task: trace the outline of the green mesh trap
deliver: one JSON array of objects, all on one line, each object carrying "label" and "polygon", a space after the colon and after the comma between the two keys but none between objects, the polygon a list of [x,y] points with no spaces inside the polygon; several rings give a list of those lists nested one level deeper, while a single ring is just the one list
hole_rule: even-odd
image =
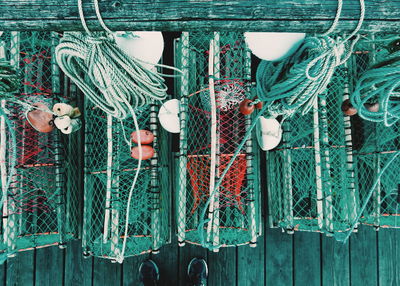
[{"label": "green mesh trap", "polygon": [[[365,120],[358,117],[353,117],[352,123],[355,136],[360,140],[355,147],[355,156],[357,164],[357,186],[361,196],[367,196],[376,183],[376,185],[361,219],[362,223],[374,226],[377,230],[381,227],[385,227],[400,228],[400,179],[399,175],[400,165],[400,157],[396,158],[382,174],[379,178],[379,175],[384,167],[393,156],[400,148],[400,124],[399,122],[389,127],[384,126],[382,122],[378,123]],[[387,38],[394,38],[389,35],[383,35],[380,37],[373,35],[361,42],[357,54],[352,60],[352,65],[357,68],[358,74],[377,62],[387,59],[387,48],[389,42]],[[355,74],[354,81],[358,78]]]},{"label": "green mesh trap", "polygon": [[[132,118],[128,118],[122,122],[113,118],[89,102],[86,102],[85,111],[85,120],[86,124],[85,137],[85,187],[83,233],[83,247],[86,254],[105,258],[116,259],[122,254],[130,190],[138,165],[138,161],[131,157],[131,151],[128,144],[132,132],[136,131]],[[167,169],[166,162],[167,158],[166,147],[167,140],[163,136],[164,132],[158,128],[157,119],[158,105],[148,105],[135,111],[140,128],[149,130],[154,134],[155,138],[152,144],[156,154],[150,159],[143,160],[138,180],[133,191],[129,209],[128,228],[124,258],[152,251],[156,254],[160,247],[168,242],[170,237],[169,228],[169,201]]]},{"label": "green mesh trap", "polygon": [[177,93],[180,99],[180,112],[181,122],[179,159],[177,165],[177,215],[178,241],[181,246],[186,242],[196,244],[209,245],[213,248],[246,244],[256,245],[257,236],[261,233],[259,178],[258,173],[258,149],[253,138],[249,139],[234,161],[219,187],[215,190],[215,185],[236,151],[251,123],[251,116],[245,116],[239,112],[239,103],[245,98],[250,97],[250,72],[251,66],[250,55],[241,33],[224,33],[184,32],[176,44],[176,64],[183,72],[177,83]]},{"label": "green mesh trap", "polygon": [[[79,215],[79,198],[78,190],[80,183],[80,172],[77,166],[78,158],[75,150],[79,148],[78,143],[79,132],[67,136],[62,134],[56,129],[49,133],[42,133],[35,130],[28,122],[26,117],[27,107],[13,101],[17,100],[29,104],[42,103],[52,108],[53,104],[61,102],[68,103],[76,106],[77,98],[61,93],[64,89],[61,80],[60,73],[53,56],[55,47],[58,42],[59,34],[50,32],[4,32],[0,37],[0,59],[9,63],[14,69],[18,77],[18,88],[14,94],[6,96],[1,99],[1,106],[12,126],[11,130],[7,128],[5,122],[6,118],[2,117],[0,125],[1,149],[0,153],[2,198],[1,244],[0,249],[5,255],[12,256],[17,251],[59,244],[62,245],[67,241],[78,237],[80,232]],[[11,184],[7,189],[6,182],[11,171],[13,147],[11,133],[15,134],[17,151],[15,172],[11,179]]]},{"label": "green mesh trap", "polygon": [[[367,200],[369,191],[377,179],[377,175],[389,159],[390,154],[398,150],[399,126],[385,127],[381,124],[372,123],[362,119],[357,115],[351,117],[344,115],[341,109],[342,102],[349,98],[358,77],[371,62],[373,58],[372,41],[361,41],[348,62],[337,68],[333,77],[325,92],[319,96],[317,102],[309,113],[303,116],[297,113],[284,121],[282,142],[277,148],[267,153],[267,174],[270,217],[270,226],[280,227],[291,233],[296,230],[324,232],[328,235],[349,231],[355,223],[364,203],[367,203],[367,209],[361,221],[378,226],[398,226],[399,179],[395,172],[399,166],[399,161],[394,162],[381,178],[372,200]],[[373,51],[382,50],[374,47]],[[365,46],[370,48],[365,51]],[[339,241],[341,236],[337,235]]]}]

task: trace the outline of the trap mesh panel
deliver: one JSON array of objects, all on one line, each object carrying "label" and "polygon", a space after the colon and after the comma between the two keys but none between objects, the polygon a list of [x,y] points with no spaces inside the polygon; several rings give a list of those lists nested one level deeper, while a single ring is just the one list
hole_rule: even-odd
[{"label": "trap mesh panel", "polygon": [[[41,133],[32,128],[26,118],[27,107],[11,101],[18,100],[29,104],[42,103],[52,109],[53,103],[64,102],[74,104],[75,99],[61,94],[60,74],[52,55],[59,38],[57,34],[49,32],[4,32],[0,38],[0,58],[7,60],[17,72],[19,87],[13,98],[1,100],[1,107],[7,114],[12,126],[12,131],[5,127],[4,118],[1,119],[1,138],[2,142],[0,163],[2,180],[1,181],[3,202],[1,228],[3,241],[2,250],[10,255],[16,251],[62,243],[74,238],[79,234],[78,212],[78,197],[79,175],[76,169],[77,158],[75,152],[77,145],[77,133],[67,136],[62,134],[57,130],[47,133]],[[17,158],[15,174],[12,178],[10,187],[6,189],[5,181],[10,172],[12,148],[11,131],[16,135]]]},{"label": "trap mesh panel", "polygon": [[[85,194],[83,240],[84,251],[90,254],[101,257],[115,259],[122,252],[128,206],[129,194],[138,164],[137,160],[131,157],[131,151],[126,140],[130,140],[131,132],[136,131],[132,118],[125,119],[122,126],[120,121],[114,119],[87,101],[85,109],[86,134],[85,139]],[[136,110],[137,118],[140,128],[152,131],[155,136],[152,146],[155,150],[155,154],[151,159],[143,160],[139,176],[134,189],[129,209],[128,228],[125,257],[138,255],[152,250],[156,251],[169,240],[169,196],[166,182],[168,181],[165,163],[167,159],[165,146],[166,142],[158,131],[157,120],[158,107],[153,105]]]},{"label": "trap mesh panel", "polygon": [[[206,243],[216,247],[225,246],[232,246],[250,243],[255,245],[257,236],[261,233],[259,204],[260,196],[258,182],[258,160],[253,149],[253,138],[248,140],[224,178],[219,188],[215,189],[215,185],[236,151],[251,123],[251,118],[240,113],[239,104],[249,93],[250,69],[250,53],[246,47],[241,33],[222,33],[184,32],[176,45],[177,65],[183,72],[177,83],[181,106],[180,156],[177,166],[177,212],[178,240],[181,246],[186,242],[197,244]],[[206,203],[209,199],[210,205],[205,213]],[[210,56],[213,62],[211,70],[209,64]],[[211,221],[204,223],[207,218]],[[210,191],[214,194],[210,198]],[[213,43],[210,50],[210,42]],[[210,85],[210,79],[214,81]]]},{"label": "trap mesh panel", "polygon": [[[383,123],[378,123],[372,122],[362,119],[356,115],[352,119],[353,129],[358,140],[357,145],[355,143],[357,168],[357,175],[358,181],[357,186],[361,195],[367,196],[374,184],[377,183],[372,195],[361,218],[360,222],[377,227],[387,227],[400,228],[400,179],[399,175],[400,165],[400,158],[396,158],[390,166],[386,170],[380,178],[377,178],[382,169],[393,156],[393,153],[400,149],[400,123],[398,122],[390,127],[385,127]],[[376,35],[371,35],[360,43],[356,55],[352,60],[352,65],[357,72],[354,75],[354,82],[358,79],[358,75],[367,68],[375,63],[386,59],[388,51],[386,47],[390,41],[384,39],[392,37],[383,34],[380,38]]]},{"label": "trap mesh panel", "polygon": [[278,147],[267,154],[267,167],[270,219],[272,226],[281,227],[289,232],[296,230],[325,232],[330,235],[334,232],[341,232],[349,229],[356,214],[359,199],[356,193],[355,184],[355,168],[353,163],[352,140],[349,117],[343,116],[341,105],[344,97],[348,96],[349,77],[346,66],[337,69],[325,93],[320,95],[312,110],[305,115],[297,113],[284,121],[282,141]]}]

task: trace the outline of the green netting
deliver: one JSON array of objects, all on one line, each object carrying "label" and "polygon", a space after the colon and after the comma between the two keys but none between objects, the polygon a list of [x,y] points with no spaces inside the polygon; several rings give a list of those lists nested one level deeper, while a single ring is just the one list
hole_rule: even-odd
[{"label": "green netting", "polygon": [[[130,189],[138,166],[138,161],[131,157],[131,151],[127,142],[135,128],[131,117],[123,121],[114,119],[87,100],[85,110],[85,120],[86,124],[85,137],[85,183],[83,241],[84,251],[88,254],[106,258],[117,259],[122,253],[129,196]],[[124,257],[138,255],[150,251],[157,252],[161,246],[169,241],[169,199],[166,160],[166,141],[158,128],[157,119],[158,105],[147,105],[135,111],[141,129],[150,130],[155,136],[152,146],[155,150],[155,154],[151,159],[143,160],[139,176],[132,195],[128,220],[128,229]]]},{"label": "green netting", "polygon": [[[368,195],[375,182],[377,184],[361,218],[361,222],[369,225],[373,225],[377,230],[381,227],[387,227],[400,228],[400,178],[399,174],[400,166],[400,158],[398,157],[392,162],[379,179],[378,177],[382,169],[400,148],[400,123],[398,122],[390,127],[386,127],[383,122],[377,123],[364,120],[356,117],[352,121],[354,132],[359,140],[356,148],[357,176],[358,181],[357,186],[361,195]],[[390,41],[384,39],[393,37],[383,35],[379,37],[375,35],[367,38],[360,44],[360,53],[353,60],[353,65],[358,67],[358,72],[361,72],[375,63],[387,59],[387,51],[386,47]],[[355,76],[353,81],[357,81],[357,76]]]},{"label": "green netting", "polygon": [[[12,126],[12,130],[5,127],[5,118],[1,118],[1,138],[2,142],[0,163],[2,180],[1,181],[3,203],[2,207],[1,235],[1,251],[10,256],[17,251],[63,243],[78,236],[80,231],[79,224],[78,190],[80,177],[79,171],[76,167],[79,159],[76,155],[79,133],[68,135],[63,135],[56,129],[49,133],[41,133],[32,128],[26,118],[27,107],[13,101],[18,100],[27,104],[43,103],[50,108],[56,103],[63,102],[75,105],[77,98],[69,95],[64,95],[60,73],[55,63],[54,49],[58,42],[59,34],[50,32],[4,32],[0,37],[0,58],[10,63],[16,71],[18,78],[18,89],[10,100],[2,99],[1,106]],[[12,149],[11,131],[16,137],[17,160],[15,173],[12,177],[11,184],[8,189],[5,182],[11,171]]]},{"label": "green netting", "polygon": [[[226,32],[222,33],[195,32],[191,33],[184,32],[177,43],[176,50],[176,64],[183,72],[177,83],[177,93],[180,97],[181,111],[180,155],[177,167],[177,216],[178,240],[181,246],[186,242],[195,244],[210,245],[214,248],[225,246],[232,246],[250,243],[255,246],[256,240],[261,231],[260,222],[260,201],[257,147],[253,147],[253,138],[248,140],[224,178],[218,189],[213,188],[236,151],[251,123],[251,116],[245,116],[239,112],[239,103],[245,98],[250,96],[250,52],[246,47],[241,33]],[[210,70],[210,56],[213,64]]]},{"label": "green netting", "polygon": [[[312,110],[307,115],[296,114],[283,122],[283,139],[279,146],[267,154],[267,167],[270,219],[271,225],[292,232],[296,230],[325,232],[329,235],[350,230],[367,199],[368,193],[385,163],[391,158],[390,154],[399,149],[398,141],[399,133],[398,124],[389,128],[381,124],[372,123],[361,119],[358,115],[351,117],[345,116],[341,109],[342,102],[349,97],[356,81],[368,65],[385,55],[382,48],[377,48],[369,38],[360,43],[347,63],[337,68],[332,80],[324,93],[320,95]],[[396,171],[399,165],[397,159],[383,175],[372,199],[368,201],[367,208],[362,220],[363,222],[376,225],[398,226],[397,219],[399,214],[398,199],[399,180]]]}]

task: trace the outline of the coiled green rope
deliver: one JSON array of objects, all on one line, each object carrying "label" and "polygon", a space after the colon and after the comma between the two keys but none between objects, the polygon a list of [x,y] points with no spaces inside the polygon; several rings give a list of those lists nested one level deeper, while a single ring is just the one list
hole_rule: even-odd
[{"label": "coiled green rope", "polygon": [[[400,50],[391,54],[389,58],[373,66],[363,74],[357,82],[354,92],[351,94],[350,99],[351,103],[357,110],[360,117],[373,122],[383,122],[385,126],[389,127],[396,123],[400,118]],[[379,103],[379,110],[375,112],[368,110],[365,103]]]}]

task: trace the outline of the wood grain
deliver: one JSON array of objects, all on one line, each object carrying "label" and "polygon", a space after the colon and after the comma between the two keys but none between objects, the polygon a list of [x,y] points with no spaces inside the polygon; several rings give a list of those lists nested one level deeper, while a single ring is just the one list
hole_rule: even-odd
[{"label": "wood grain", "polygon": [[101,286],[105,285],[110,286],[121,286],[121,273],[122,265],[118,263],[113,263],[109,260],[97,258],[95,256],[94,261],[93,286]]},{"label": "wood grain", "polygon": [[306,232],[298,232],[294,234],[294,269],[296,270],[294,273],[294,285],[305,285],[314,286],[320,285],[321,281],[321,270],[320,257],[320,234],[316,233]]},{"label": "wood grain", "polygon": [[[221,248],[218,253],[213,252],[209,252],[208,263],[209,270],[208,285],[228,285],[235,286],[238,273],[236,267],[237,258],[236,251],[236,247],[230,247],[228,248]],[[239,285],[248,285],[244,279],[242,284]],[[254,261],[256,260],[255,256],[253,260]],[[248,268],[251,266],[249,264]]]},{"label": "wood grain", "polygon": [[14,258],[9,258],[7,262],[7,269],[6,275],[7,279],[6,281],[6,285],[14,286],[21,285],[34,285],[34,271],[35,267],[34,260],[34,251],[26,251],[20,253]]},{"label": "wood grain", "polygon": [[379,270],[379,285],[383,285],[392,286],[400,285],[400,264],[399,266],[400,258],[400,233],[398,229],[381,229],[378,233],[378,248]]},{"label": "wood grain", "polygon": [[64,265],[64,250],[60,250],[58,246],[52,246],[36,250],[35,271],[35,285],[39,286],[46,285],[62,285],[65,266]]},{"label": "wood grain", "polygon": [[[113,30],[155,30],[172,31],[197,30],[281,31],[302,32],[322,32],[329,28],[335,16],[337,8],[337,0],[302,0],[280,1],[276,0],[268,1],[262,0],[232,1],[176,0],[172,1],[158,0],[104,0],[99,3],[102,16],[109,27]],[[82,26],[79,19],[76,0],[3,0],[0,4],[0,30],[24,30],[28,29],[51,30],[81,30]],[[400,19],[400,0],[368,0],[366,4],[366,16],[362,31],[398,31],[398,23]],[[342,16],[338,29],[348,31],[354,28],[360,13],[359,0],[344,1]],[[92,0],[83,1],[85,16],[91,29],[100,29],[93,7]]]},{"label": "wood grain", "polygon": [[92,271],[93,257],[85,258],[83,257],[82,252],[81,241],[77,241],[69,242],[66,252],[65,262],[66,268],[64,281],[64,285],[75,285],[90,286],[92,282],[92,278],[93,274]]},{"label": "wood grain", "polygon": [[322,264],[322,285],[350,286],[349,256],[349,243],[345,244],[336,241],[334,238],[323,235],[322,240],[321,256]]}]

